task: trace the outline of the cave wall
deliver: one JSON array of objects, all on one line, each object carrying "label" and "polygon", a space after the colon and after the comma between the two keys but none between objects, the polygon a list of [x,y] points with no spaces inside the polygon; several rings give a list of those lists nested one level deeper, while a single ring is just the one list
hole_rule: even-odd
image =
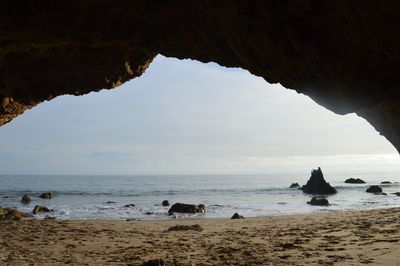
[{"label": "cave wall", "polygon": [[142,74],[157,54],[184,59],[189,58],[205,62],[212,61],[227,67],[241,67],[271,83],[280,83],[285,87],[310,96],[314,101],[339,114],[354,112],[366,119],[399,150],[400,146],[399,98],[400,90],[396,88],[400,81],[399,69],[400,55],[400,4],[396,1],[324,1],[320,0],[264,1],[223,0],[173,1],[117,0],[109,1],[83,0],[79,1],[51,0],[0,0],[0,125],[5,124],[28,109],[42,102],[64,94],[80,95],[95,91],[114,88]]}]

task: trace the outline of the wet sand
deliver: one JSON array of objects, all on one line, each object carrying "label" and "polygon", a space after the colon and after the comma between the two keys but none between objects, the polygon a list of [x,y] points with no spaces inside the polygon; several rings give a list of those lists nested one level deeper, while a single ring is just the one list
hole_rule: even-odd
[{"label": "wet sand", "polygon": [[318,213],[320,214],[255,218],[232,220],[223,219],[215,220],[125,221],[68,221],[44,220],[0,221],[0,265],[141,265],[144,261],[161,258],[168,265],[362,265],[366,264],[377,265],[400,265],[400,208],[362,211]]}]

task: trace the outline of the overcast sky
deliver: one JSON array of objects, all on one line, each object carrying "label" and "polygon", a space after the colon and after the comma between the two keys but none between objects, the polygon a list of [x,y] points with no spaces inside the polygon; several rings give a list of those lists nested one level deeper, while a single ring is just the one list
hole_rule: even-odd
[{"label": "overcast sky", "polygon": [[299,173],[320,166],[332,172],[400,172],[400,156],[390,143],[376,132],[366,121],[354,114],[339,116],[319,106],[306,96],[285,89],[279,85],[272,85],[244,70],[223,68],[215,64],[204,64],[189,60],[180,60],[158,56],[143,76],[133,80],[116,89],[79,97],[63,96],[34,108],[0,129],[0,170],[2,174],[230,174]]}]

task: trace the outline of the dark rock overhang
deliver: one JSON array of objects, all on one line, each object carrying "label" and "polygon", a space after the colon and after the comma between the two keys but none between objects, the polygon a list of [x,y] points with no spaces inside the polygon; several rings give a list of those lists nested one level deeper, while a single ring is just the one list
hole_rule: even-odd
[{"label": "dark rock overhang", "polygon": [[285,87],[310,96],[314,101],[339,114],[356,113],[367,120],[399,150],[400,146],[400,107],[399,102],[400,90],[396,88],[400,81],[399,69],[400,61],[400,4],[396,1],[306,1],[242,1],[172,1],[120,0],[106,1],[84,0],[79,1],[51,0],[20,1],[2,0],[0,4],[0,125],[7,123],[20,114],[41,102],[65,94],[81,95],[94,91],[113,88],[142,74],[157,54],[183,59],[190,58],[205,62],[212,61],[227,67],[241,67],[271,83],[280,83]]}]

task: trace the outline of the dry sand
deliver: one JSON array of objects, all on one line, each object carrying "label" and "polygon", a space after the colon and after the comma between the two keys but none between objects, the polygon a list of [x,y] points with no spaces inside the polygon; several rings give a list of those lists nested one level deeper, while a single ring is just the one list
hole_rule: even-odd
[{"label": "dry sand", "polygon": [[[400,265],[400,208],[392,208],[365,211],[343,212],[335,212],[306,215],[255,218],[239,220],[180,220],[158,221],[66,221],[44,220],[0,221],[0,265],[61,265],[65,264],[80,265],[140,265],[147,260],[161,258],[168,265],[361,265],[365,264],[378,265]],[[172,231],[168,230],[172,225],[201,225],[188,228],[195,230],[178,231],[186,227],[178,226]]]}]

